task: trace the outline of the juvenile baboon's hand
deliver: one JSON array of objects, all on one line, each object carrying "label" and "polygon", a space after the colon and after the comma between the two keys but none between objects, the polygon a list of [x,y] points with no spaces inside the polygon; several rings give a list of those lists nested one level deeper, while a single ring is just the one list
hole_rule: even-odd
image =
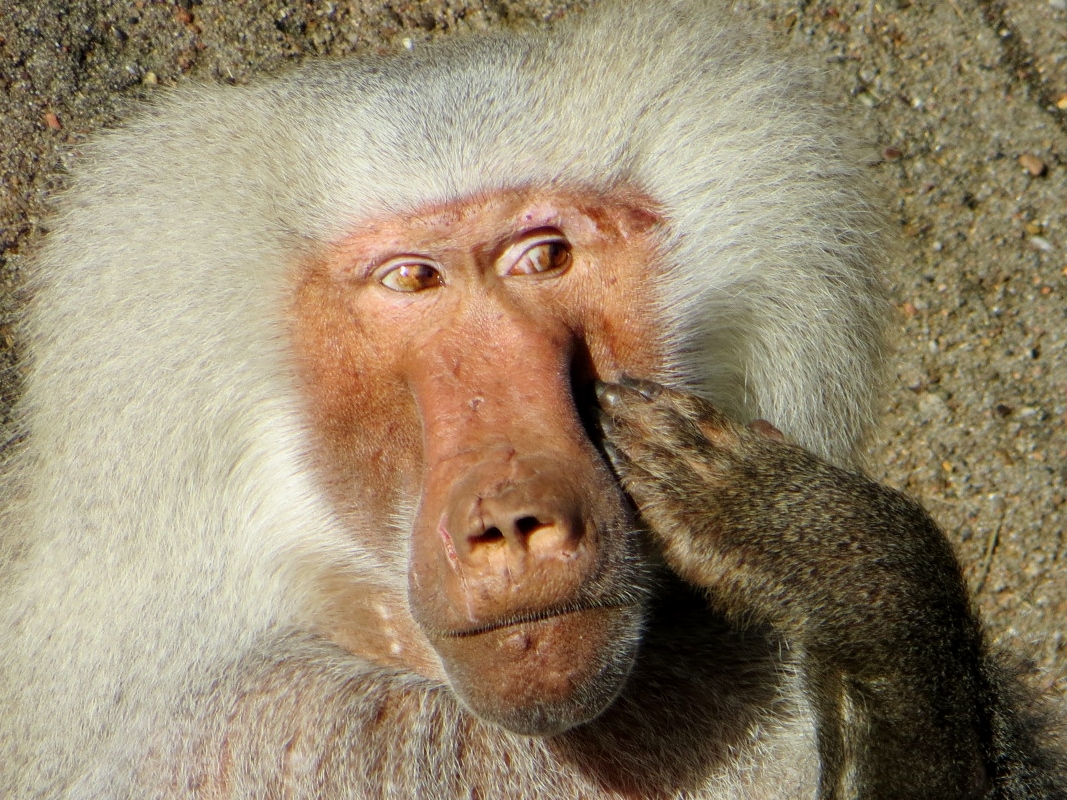
[{"label": "juvenile baboon's hand", "polygon": [[760,433],[729,420],[710,403],[698,397],[645,380],[623,377],[618,384],[598,383],[597,392],[603,411],[600,420],[605,436],[605,448],[624,485],[638,504],[652,514],[666,513],[673,516],[682,510],[672,503],[693,504],[694,494],[724,488],[734,473],[744,468],[745,452],[758,438],[769,435],[781,440],[781,433],[761,420]]},{"label": "juvenile baboon's hand", "polygon": [[669,565],[687,580],[706,587],[718,581],[724,551],[740,544],[742,536],[751,545],[752,533],[744,523],[756,515],[776,488],[760,482],[759,472],[791,455],[776,428],[761,420],[747,427],[728,419],[710,403],[699,397],[647,381],[624,377],[617,383],[597,385],[605,450],[625,490],[636,503],[646,523],[663,546]]},{"label": "juvenile baboon's hand", "polygon": [[919,506],[898,493],[829,464],[783,438],[769,423],[759,421],[747,427],[730,420],[704,399],[648,382],[626,378],[615,384],[598,384],[604,447],[621,482],[663,550],[669,566],[686,580],[708,589],[726,610],[788,630],[803,628],[807,634],[855,625],[859,609],[924,602],[935,602],[929,587],[958,584],[956,561],[937,528]]}]

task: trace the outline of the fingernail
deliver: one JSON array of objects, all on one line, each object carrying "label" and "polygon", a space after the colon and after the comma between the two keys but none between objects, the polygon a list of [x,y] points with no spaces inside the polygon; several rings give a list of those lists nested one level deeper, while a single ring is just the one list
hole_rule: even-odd
[{"label": "fingernail", "polygon": [[600,409],[596,409],[596,415],[598,424],[602,432],[609,435],[615,432],[615,427],[612,417]]},{"label": "fingernail", "polygon": [[598,400],[602,406],[610,406],[615,404],[619,401],[618,386],[615,384],[606,383],[599,380],[595,382],[595,392]]},{"label": "fingernail", "polygon": [[625,464],[625,458],[617,448],[609,441],[604,441],[602,445],[604,452],[613,468],[617,471]]}]

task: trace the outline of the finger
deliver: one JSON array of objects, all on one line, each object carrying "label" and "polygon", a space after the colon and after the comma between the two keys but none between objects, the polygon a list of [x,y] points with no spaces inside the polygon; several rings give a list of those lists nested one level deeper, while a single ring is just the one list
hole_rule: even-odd
[{"label": "finger", "polygon": [[[647,387],[643,390],[624,382],[622,378],[618,383],[611,383],[597,380],[593,386],[598,400],[602,408],[610,412],[621,408],[627,403],[646,402],[654,399],[654,395],[648,393],[653,390]],[[655,385],[649,383],[650,387]]]},{"label": "finger", "polygon": [[617,432],[618,428],[613,417],[602,409],[599,408],[594,410],[595,418],[600,431],[604,437],[613,437]]},{"label": "finger", "polygon": [[660,396],[666,389],[662,385],[646,379],[638,378],[623,372],[619,379],[620,384],[639,393],[643,397],[647,400],[653,400]]}]

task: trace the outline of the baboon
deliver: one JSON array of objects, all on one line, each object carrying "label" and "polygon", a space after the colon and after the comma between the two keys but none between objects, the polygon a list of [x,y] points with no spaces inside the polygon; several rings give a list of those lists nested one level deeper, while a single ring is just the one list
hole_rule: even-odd
[{"label": "baboon", "polygon": [[760,45],[724,12],[695,1],[608,5],[541,32],[511,32],[442,42],[393,56],[307,66],[249,87],[185,87],[97,141],[82,159],[34,274],[26,332],[30,369],[18,414],[29,435],[3,471],[0,795],[17,798],[450,797],[565,798],[1061,798],[1059,764],[1024,696],[985,645],[951,549],[921,508],[855,472],[881,384],[888,304],[879,277],[887,234],[868,181],[865,152],[823,101],[816,72]]}]

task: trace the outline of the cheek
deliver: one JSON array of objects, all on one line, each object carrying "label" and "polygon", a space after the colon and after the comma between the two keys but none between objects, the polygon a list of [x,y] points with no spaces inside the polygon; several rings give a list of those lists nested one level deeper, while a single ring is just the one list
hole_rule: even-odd
[{"label": "cheek", "polygon": [[588,348],[595,373],[600,378],[616,379],[622,374],[659,381],[667,380],[669,367],[661,337],[662,325],[652,310],[648,309],[633,315],[590,314],[585,327]]},{"label": "cheek", "polygon": [[421,432],[415,403],[399,368],[404,344],[371,335],[375,331],[389,330],[389,326],[375,325],[371,319],[361,322],[352,310],[344,288],[311,270],[307,279],[296,289],[291,314],[291,326],[298,381],[309,424],[313,462],[340,510],[369,509],[378,514],[387,514],[395,508],[400,495],[416,491],[421,479]]},{"label": "cheek", "polygon": [[658,301],[651,272],[652,256],[641,253],[625,254],[621,256],[605,254],[598,262],[612,264],[611,270],[591,270],[590,279],[572,296],[579,318],[578,323],[588,350],[589,366],[596,378],[616,379],[622,373],[662,381],[668,378],[670,369],[666,341],[667,326]]}]

